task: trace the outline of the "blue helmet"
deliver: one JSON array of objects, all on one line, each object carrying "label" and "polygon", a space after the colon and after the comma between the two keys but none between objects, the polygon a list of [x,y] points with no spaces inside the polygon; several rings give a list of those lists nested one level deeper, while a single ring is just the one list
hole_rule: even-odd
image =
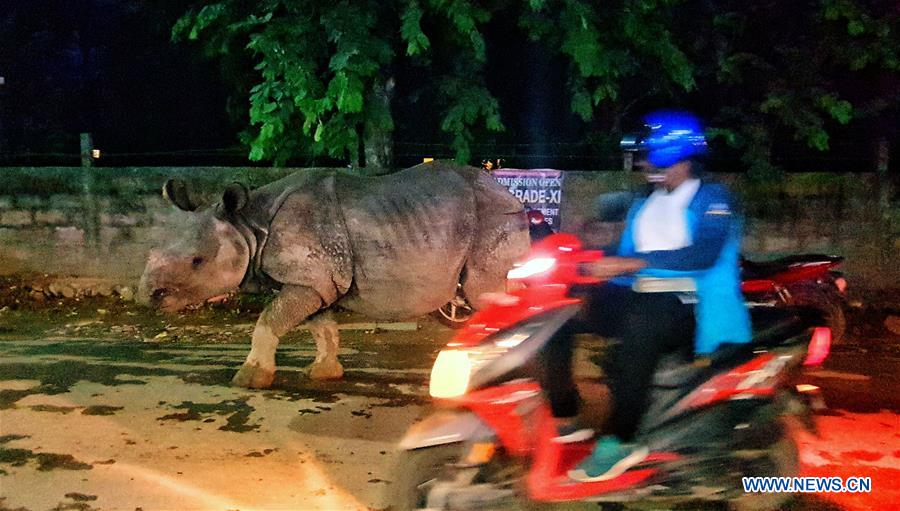
[{"label": "blue helmet", "polygon": [[701,122],[695,115],[687,112],[666,110],[662,110],[647,115],[644,119],[646,131],[641,135],[630,135],[623,137],[620,146],[627,151],[646,151],[648,161],[655,166],[660,168],[667,167],[695,156],[703,154],[707,151],[707,145]]}]

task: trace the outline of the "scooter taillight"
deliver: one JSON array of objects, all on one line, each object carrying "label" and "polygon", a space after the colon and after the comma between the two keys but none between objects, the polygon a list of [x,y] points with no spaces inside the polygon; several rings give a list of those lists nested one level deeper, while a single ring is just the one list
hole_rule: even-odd
[{"label": "scooter taillight", "polygon": [[809,366],[819,365],[826,359],[829,354],[832,341],[832,335],[830,327],[816,327],[813,332],[811,340],[808,347],[807,355],[802,365]]},{"label": "scooter taillight", "polygon": [[846,294],[847,284],[847,280],[843,277],[836,277],[834,280],[834,284],[838,291],[842,295]]}]

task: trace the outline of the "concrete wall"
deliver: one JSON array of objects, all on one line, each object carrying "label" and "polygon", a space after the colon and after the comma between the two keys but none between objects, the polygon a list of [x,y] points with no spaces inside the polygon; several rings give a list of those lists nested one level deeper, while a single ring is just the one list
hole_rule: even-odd
[{"label": "concrete wall", "polygon": [[[875,288],[900,288],[900,199],[896,190],[874,174],[840,174],[805,173],[788,175],[780,182],[756,183],[739,174],[717,174],[711,178],[730,186],[747,213],[743,250],[748,257],[763,259],[800,252],[813,252],[845,255],[847,259],[843,269],[859,285]],[[586,238],[601,243],[618,232],[617,226],[589,222],[595,211],[595,197],[609,190],[623,189],[637,185],[640,177],[619,172],[569,172],[564,186],[562,222],[563,229],[579,232]]]},{"label": "concrete wall", "polygon": [[191,167],[187,168],[132,167],[124,168],[93,168],[87,178],[80,167],[42,167],[38,168],[0,168],[0,274],[39,272],[51,274],[107,278],[125,283],[135,281],[140,275],[148,250],[168,238],[168,227],[180,212],[161,197],[161,186],[170,176],[189,180],[197,194],[211,199],[221,193],[226,184],[237,181],[256,187],[301,169]]},{"label": "concrete wall", "polygon": [[[255,187],[300,169],[242,168],[98,168],[91,171],[87,194],[81,168],[0,168],[0,274],[39,272],[51,274],[106,278],[128,284],[139,278],[148,249],[169,237],[167,227],[180,212],[163,200],[158,191],[166,178],[175,176],[190,180],[201,195],[216,197],[228,182],[241,181]],[[738,175],[719,175],[717,179],[727,182],[743,200],[749,217],[744,252],[759,257],[806,251],[839,253],[847,256],[846,272],[860,284],[877,287],[900,287],[900,206],[891,192],[883,188],[874,174],[796,174],[781,182],[758,185]],[[589,221],[594,214],[596,197],[602,193],[635,187],[637,175],[621,172],[567,172],[565,180],[562,209],[562,227],[599,242],[615,234],[619,226]]]}]

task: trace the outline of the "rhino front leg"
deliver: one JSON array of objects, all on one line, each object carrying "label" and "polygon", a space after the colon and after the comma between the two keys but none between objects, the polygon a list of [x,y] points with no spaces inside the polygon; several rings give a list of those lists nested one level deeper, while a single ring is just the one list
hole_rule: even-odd
[{"label": "rhino front leg", "polygon": [[242,366],[231,382],[236,386],[261,389],[270,387],[274,379],[275,371],[275,354],[280,337],[301,323],[323,306],[323,300],[316,291],[308,287],[286,285],[260,315],[253,332],[251,350]]},{"label": "rhino front leg", "polygon": [[315,339],[317,350],[317,355],[315,360],[308,368],[309,377],[314,380],[333,379],[340,379],[343,375],[343,368],[337,358],[339,346],[339,333],[337,324],[328,310],[308,322],[307,326]]}]

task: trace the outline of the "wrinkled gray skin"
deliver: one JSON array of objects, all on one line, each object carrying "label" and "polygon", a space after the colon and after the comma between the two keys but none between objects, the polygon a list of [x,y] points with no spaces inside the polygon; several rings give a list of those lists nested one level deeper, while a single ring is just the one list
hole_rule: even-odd
[{"label": "wrinkled gray skin", "polygon": [[[280,337],[307,319],[317,345],[317,357],[308,370],[312,379],[340,378],[344,371],[337,359],[339,340],[336,322],[320,312],[335,304],[377,319],[389,320],[414,317],[434,311],[454,296],[458,279],[463,278],[463,290],[475,308],[481,307],[481,294],[504,290],[506,272],[529,248],[528,228],[522,205],[489,175],[474,168],[432,162],[383,177],[367,178],[332,172],[312,171],[294,174],[250,192],[239,184],[228,186],[219,203],[189,215],[187,226],[172,234],[178,239],[168,247],[151,251],[139,288],[139,299],[170,313],[230,291],[263,287],[281,288],[277,296],[262,313],[253,331],[251,352],[232,382],[240,387],[269,388],[275,375],[275,353]],[[183,210],[195,209],[181,183],[169,181],[165,194]]]}]

